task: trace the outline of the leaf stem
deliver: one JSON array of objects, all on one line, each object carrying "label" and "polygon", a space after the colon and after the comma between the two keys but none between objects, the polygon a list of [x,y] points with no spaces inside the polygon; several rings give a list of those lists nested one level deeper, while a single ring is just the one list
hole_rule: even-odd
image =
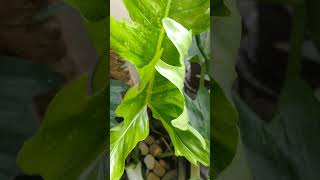
[{"label": "leaf stem", "polygon": [[[165,30],[163,26],[162,25],[159,37],[157,44],[156,52],[159,51],[162,45],[163,37],[164,39]],[[168,0],[168,1],[165,12],[164,18],[168,17],[171,3],[171,0]]]},{"label": "leaf stem", "polygon": [[204,86],[204,81],[206,69],[206,64],[209,60],[209,58],[205,52],[204,47],[203,48],[201,40],[200,35],[195,35],[196,43],[199,50],[201,54],[204,59],[205,60],[202,60],[200,64],[201,66],[200,82],[200,86]]},{"label": "leaf stem", "polygon": [[195,35],[196,43],[199,50],[201,54],[205,60],[205,61],[209,61],[210,58],[209,57],[206,53],[204,47],[203,48],[201,40],[200,35]]},{"label": "leaf stem", "polygon": [[151,97],[151,95],[153,87],[155,75],[155,71],[152,71],[151,78],[150,82],[148,86],[146,100],[146,104],[149,105]]},{"label": "leaf stem", "polygon": [[289,61],[287,67],[287,78],[294,78],[298,76],[300,76],[301,70],[302,49],[303,41],[304,43],[305,27],[305,20],[306,14],[304,5],[300,5],[295,7],[295,9],[293,19],[291,37],[291,47],[289,57]]},{"label": "leaf stem", "polygon": [[171,157],[175,155],[173,151],[167,151],[163,153],[158,157],[161,158]]},{"label": "leaf stem", "polygon": [[206,67],[206,63],[205,62],[201,62],[200,66],[201,65],[200,83],[200,86],[204,86],[205,84],[205,77]]},{"label": "leaf stem", "polygon": [[[151,74],[151,78],[147,91],[146,103],[149,104],[151,96],[152,89],[153,87],[155,74],[155,70],[153,70]],[[158,53],[161,49],[161,48],[165,33],[165,30],[163,26],[162,25],[159,37],[157,44],[156,52],[155,56],[157,56],[157,51]],[[168,0],[168,1],[165,12],[164,18],[168,17],[171,3],[171,0]],[[155,63],[156,65],[157,63],[161,57],[160,55],[160,58],[157,59]]]}]

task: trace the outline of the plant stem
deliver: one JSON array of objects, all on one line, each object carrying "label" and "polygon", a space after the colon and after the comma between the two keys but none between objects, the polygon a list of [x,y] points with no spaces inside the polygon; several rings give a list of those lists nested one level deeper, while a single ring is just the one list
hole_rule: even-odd
[{"label": "plant stem", "polygon": [[155,75],[155,71],[153,71],[152,70],[151,79],[148,86],[146,98],[146,104],[148,105],[150,103],[152,88],[153,90],[154,79]]},{"label": "plant stem", "polygon": [[[162,43],[164,37],[165,31],[163,26],[162,26],[159,37],[157,44],[156,52],[157,52],[161,49]],[[171,3],[171,0],[169,0],[166,7],[164,18],[168,17]]]},{"label": "plant stem", "polygon": [[202,45],[201,39],[199,34],[195,36],[196,40],[197,46],[201,54],[204,59],[205,60],[202,60],[200,64],[201,66],[200,82],[200,86],[204,86],[204,81],[206,69],[206,62],[210,61],[209,60],[209,58],[206,54],[203,46]]},{"label": "plant stem", "polygon": [[200,35],[195,35],[196,43],[199,50],[201,54],[205,60],[205,61],[209,61],[210,58],[209,57],[206,53],[204,47],[202,45],[201,39]]},{"label": "plant stem", "polygon": [[190,174],[190,178],[193,179],[200,179],[200,165],[198,166],[196,166],[191,163],[190,164],[190,170],[191,170]]},{"label": "plant stem", "polygon": [[301,68],[302,50],[302,46],[304,41],[305,29],[305,17],[306,15],[305,8],[302,4],[301,6],[296,6],[295,9],[293,19],[291,37],[291,45],[289,57],[289,61],[287,67],[287,79],[292,78],[299,77],[301,72]]},{"label": "plant stem", "polygon": [[204,80],[205,76],[206,68],[206,63],[205,62],[201,62],[200,66],[201,65],[200,83],[200,86],[204,86],[205,85],[204,81],[205,83],[205,78]]},{"label": "plant stem", "polygon": [[167,142],[164,137],[161,137],[161,139],[167,147],[169,151],[173,152],[170,146]]},{"label": "plant stem", "polygon": [[183,158],[179,158],[178,161],[178,180],[185,180],[186,178],[186,169],[185,171],[186,164],[185,160]]},{"label": "plant stem", "polygon": [[174,156],[174,152],[170,151],[167,151],[163,153],[159,156],[159,158],[163,158],[170,157]]}]

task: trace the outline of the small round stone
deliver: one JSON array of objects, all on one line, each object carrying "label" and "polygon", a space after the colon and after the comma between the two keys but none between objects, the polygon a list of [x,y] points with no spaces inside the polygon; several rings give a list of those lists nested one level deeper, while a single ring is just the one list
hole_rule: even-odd
[{"label": "small round stone", "polygon": [[158,157],[162,154],[162,150],[160,146],[157,144],[152,144],[149,149],[150,154],[154,156],[154,157]]},{"label": "small round stone", "polygon": [[160,165],[166,169],[167,170],[171,169],[170,168],[169,164],[165,161],[162,159],[159,160]]},{"label": "small round stone", "polygon": [[151,145],[155,143],[155,139],[154,136],[151,135],[147,137],[144,141],[149,145]]},{"label": "small round stone", "polygon": [[144,158],[144,162],[147,168],[149,169],[153,169],[155,165],[155,160],[153,156],[149,154]]},{"label": "small round stone", "polygon": [[142,142],[139,143],[139,148],[142,155],[147,155],[149,151],[149,149],[146,143],[142,141]]},{"label": "small round stone", "polygon": [[153,171],[157,176],[161,177],[165,175],[166,171],[164,167],[162,167],[158,161],[155,161],[155,162],[154,166]]},{"label": "small round stone", "polygon": [[150,172],[149,174],[148,172],[147,179],[148,180],[160,180],[160,177],[159,177],[152,172]]}]

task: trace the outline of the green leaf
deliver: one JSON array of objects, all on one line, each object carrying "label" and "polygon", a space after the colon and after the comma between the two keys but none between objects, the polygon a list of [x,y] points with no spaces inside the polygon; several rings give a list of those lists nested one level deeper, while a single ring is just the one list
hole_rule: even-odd
[{"label": "green leaf", "polygon": [[108,26],[109,22],[109,18],[105,18],[104,20],[98,21],[92,22],[94,21],[85,21],[85,25],[86,29],[88,32],[92,43],[98,54],[100,59],[105,60],[106,60],[105,57],[108,57],[108,51],[109,31]]},{"label": "green leaf", "polygon": [[66,0],[67,4],[68,3],[80,11],[83,16],[84,17],[89,21],[100,21],[107,18],[108,10],[108,1],[102,0]]},{"label": "green leaf", "polygon": [[214,0],[212,4],[211,2],[211,16],[229,16],[231,14],[230,10],[226,6],[223,1],[224,0],[215,0],[215,2]]},{"label": "green leaf", "polygon": [[211,153],[212,151],[212,158],[211,175],[215,177],[221,172],[230,164],[233,159],[236,152],[238,142],[237,113],[232,103],[227,98],[225,92],[217,85],[219,84],[214,83],[211,90],[212,91],[211,96],[211,104],[212,108],[211,113],[211,125],[210,129],[211,133],[212,148]]},{"label": "green leaf", "polygon": [[241,141],[241,137],[239,137],[239,144],[238,144],[236,153],[234,158],[230,165],[223,171],[222,171],[216,179],[217,180],[235,180],[233,179],[240,180],[254,180],[253,176],[249,167],[247,158],[243,143]]},{"label": "green leaf", "polygon": [[104,180],[108,178],[106,177],[108,172],[105,170],[107,170],[106,165],[110,162],[105,162],[110,160],[106,158],[106,152],[103,152],[86,170],[81,174],[79,180]]},{"label": "green leaf", "polygon": [[211,41],[211,51],[213,59],[209,64],[209,74],[221,87],[226,93],[229,100],[233,99],[232,98],[230,93],[233,83],[236,78],[235,66],[235,62],[238,56],[238,50],[240,46],[241,32],[241,19],[239,14],[237,10],[235,0],[225,0],[225,5],[229,8],[231,12],[231,16],[227,17],[213,17],[211,20],[211,34],[212,32]]},{"label": "green leaf", "polygon": [[80,79],[75,81],[68,85],[61,91],[57,95],[50,104],[41,127],[39,131],[30,139],[25,142],[18,156],[18,163],[23,171],[28,174],[39,174],[47,180],[66,179],[77,179],[83,171],[105,150],[108,141],[107,126],[107,116],[106,103],[107,93],[104,91],[92,97],[87,97],[87,77],[85,76]]},{"label": "green leaf", "polygon": [[138,88],[139,87],[135,86],[128,91],[124,99],[119,107],[116,109],[116,115],[124,117],[124,121],[119,125],[111,129],[110,138],[110,180],[119,179],[124,171],[125,159],[138,143],[147,137],[149,132],[149,121],[147,111],[147,107],[145,104],[145,99],[146,91],[138,93]]},{"label": "green leaf", "polygon": [[[252,170],[253,176],[259,179],[275,179],[279,177],[283,177],[283,179],[317,179],[320,174],[318,170],[320,160],[319,156],[320,146],[318,142],[320,122],[319,123],[320,111],[320,103],[315,97],[312,90],[305,81],[298,79],[290,79],[285,85],[278,105],[278,114],[273,118],[271,122],[266,123],[245,104],[240,98],[236,98],[237,106],[240,117],[240,126],[242,134],[242,138],[245,145],[252,155],[248,160]],[[266,172],[265,175],[261,175],[261,171]]]},{"label": "green leaf", "polygon": [[109,34],[108,23],[109,25],[108,11],[107,7],[108,7],[107,1],[103,0],[67,0],[67,4],[68,3],[75,8],[79,10],[83,18],[84,24],[89,35],[92,43],[96,50],[99,56],[100,61],[101,60],[105,60],[105,57],[107,57],[108,47]]},{"label": "green leaf", "polygon": [[0,180],[10,180],[21,172],[16,162],[16,157],[18,154],[20,148],[25,140],[34,134],[38,127],[38,122],[39,120],[36,116],[33,105],[33,99],[36,95],[45,94],[50,90],[59,87],[63,82],[63,78],[49,69],[46,65],[33,63],[29,60],[15,57],[0,56],[0,82],[1,86],[0,91],[0,160]]},{"label": "green leaf", "polygon": [[208,31],[210,27],[210,1],[208,0],[172,0],[172,5],[170,11],[169,17],[170,17],[180,23],[185,27],[188,29],[192,29],[192,31],[194,35],[199,34],[202,32]]},{"label": "green leaf", "polygon": [[190,57],[188,61],[194,63],[198,63],[199,65],[202,61],[199,56],[200,55],[195,54],[197,55],[195,55],[191,57]]},{"label": "green leaf", "polygon": [[236,3],[235,0],[224,0],[225,4],[231,12],[231,15],[227,17],[212,17],[211,30],[212,35],[211,38],[211,50],[213,59],[209,63],[209,75],[211,76],[213,84],[211,91],[211,117],[212,121],[211,126],[211,139],[213,143],[211,153],[212,153],[211,168],[211,175],[215,177],[230,164],[235,155],[238,142],[237,113],[232,100],[231,91],[234,80],[236,79],[235,64],[238,54],[238,50],[240,46],[241,30],[241,19],[236,7]]},{"label": "green leaf", "polygon": [[[170,11],[171,6],[170,1],[163,4],[161,1],[154,2],[150,1],[131,1],[127,0],[125,3],[130,14],[134,22],[123,21],[119,22],[111,17],[110,21],[111,27],[111,48],[124,58],[135,66],[140,77],[141,81],[137,86],[130,90],[121,104],[116,111],[117,115],[124,117],[124,122],[120,125],[111,130],[111,141],[117,143],[111,147],[112,156],[111,159],[111,167],[118,167],[111,169],[111,179],[119,179],[123,172],[125,159],[138,142],[144,139],[148,133],[147,131],[148,127],[139,128],[136,124],[141,124],[141,122],[147,122],[147,117],[142,116],[148,106],[153,113],[153,116],[161,121],[169,133],[171,139],[175,147],[175,153],[179,156],[184,156],[191,162],[195,164],[200,162],[208,166],[209,162],[209,151],[207,143],[201,135],[190,125],[183,95],[183,84],[185,73],[184,60],[188,53],[192,40],[192,33],[186,29],[179,23],[167,17]],[[134,131],[135,137],[129,134]],[[117,138],[121,136],[121,140],[114,140]],[[148,18],[144,17],[148,14]]]},{"label": "green leaf", "polygon": [[[107,95],[105,89],[108,86],[107,81],[108,76],[107,72],[108,66],[107,60],[108,40],[108,32],[107,1],[101,0],[86,1],[80,0],[68,0],[67,2],[80,11],[84,21],[85,25],[93,44],[96,49],[100,59],[98,66],[93,77],[92,88],[95,95],[91,97],[87,97],[87,79],[83,78],[74,82],[59,92],[52,102],[44,119],[44,123],[38,133],[32,138],[26,142],[22,149],[18,160],[21,167],[26,173],[33,174],[40,174],[47,179],[75,179],[79,177],[101,153],[105,150],[108,139],[107,134]],[[91,148],[82,148],[83,144]]]},{"label": "green leaf", "polygon": [[129,87],[124,83],[120,81],[116,80],[110,80],[110,85],[111,83],[110,90],[110,126],[111,128],[117,125],[118,124],[115,120],[116,116],[115,112],[119,104],[121,103],[122,99],[122,93],[124,93]]},{"label": "green leaf", "polygon": [[201,133],[201,135],[207,139],[210,139],[210,96],[208,91],[204,86],[200,86],[197,93],[195,100],[192,99],[186,95],[185,94],[186,106],[188,110],[188,113],[191,125],[197,130]]},{"label": "green leaf", "polygon": [[92,90],[93,94],[95,94],[102,90],[103,90],[106,88],[110,89],[109,88],[108,77],[109,79],[108,72],[109,64],[107,60],[107,56],[103,57],[105,58],[100,58],[100,59],[97,64],[94,71],[92,78]]},{"label": "green leaf", "polygon": [[130,16],[132,20],[148,27],[155,27],[162,28],[162,20],[165,16],[167,4],[170,4],[168,15],[168,17],[178,22],[188,29],[192,29],[194,35],[208,30],[210,25],[210,0],[163,0],[159,1],[137,0],[124,0],[124,3],[128,10]]},{"label": "green leaf", "polygon": [[147,29],[140,24],[134,22],[130,22],[126,21],[120,22],[116,21],[113,17],[110,17],[110,47],[114,50],[122,57],[126,60],[133,64],[137,67],[140,68],[148,64],[155,54],[155,48],[149,48],[152,47],[157,47],[157,38],[153,38],[159,36],[159,32],[152,32]]}]

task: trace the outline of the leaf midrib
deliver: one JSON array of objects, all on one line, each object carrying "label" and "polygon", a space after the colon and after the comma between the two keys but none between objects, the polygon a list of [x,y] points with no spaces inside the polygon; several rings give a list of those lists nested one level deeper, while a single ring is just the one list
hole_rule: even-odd
[{"label": "leaf midrib", "polygon": [[[150,106],[150,101],[153,87],[154,83],[155,74],[156,72],[155,67],[152,71],[150,82],[147,90],[146,101],[145,101],[147,106]],[[156,57],[158,52],[161,50],[163,39],[165,34],[165,30],[162,24],[161,29],[161,31],[158,40],[157,47],[155,52],[154,58]],[[173,0],[168,0],[168,2],[166,8],[164,17],[161,19],[168,17],[171,4],[171,1]],[[157,61],[153,64],[157,64],[160,59],[162,55],[161,55],[154,61]]]},{"label": "leaf midrib", "polygon": [[[155,69],[153,69],[151,76],[152,76],[149,83],[147,91],[146,99],[145,104],[150,106],[150,101],[153,87],[155,76]],[[165,34],[165,30],[163,26],[161,27],[161,31],[159,36],[157,45],[155,53],[154,58],[158,55],[156,54],[161,50],[163,39]],[[122,134],[114,144],[116,145],[121,141],[119,140],[123,139],[126,133],[136,121],[136,117],[137,118],[136,116],[130,123],[125,130],[121,131],[123,132]],[[167,4],[164,18],[168,17],[171,3],[172,0],[168,0],[168,2]],[[155,61],[150,63],[158,64],[157,63],[160,59],[161,58],[156,58]],[[113,148],[112,152],[115,152],[113,151],[117,148]],[[144,105],[142,109],[146,107]]]}]

